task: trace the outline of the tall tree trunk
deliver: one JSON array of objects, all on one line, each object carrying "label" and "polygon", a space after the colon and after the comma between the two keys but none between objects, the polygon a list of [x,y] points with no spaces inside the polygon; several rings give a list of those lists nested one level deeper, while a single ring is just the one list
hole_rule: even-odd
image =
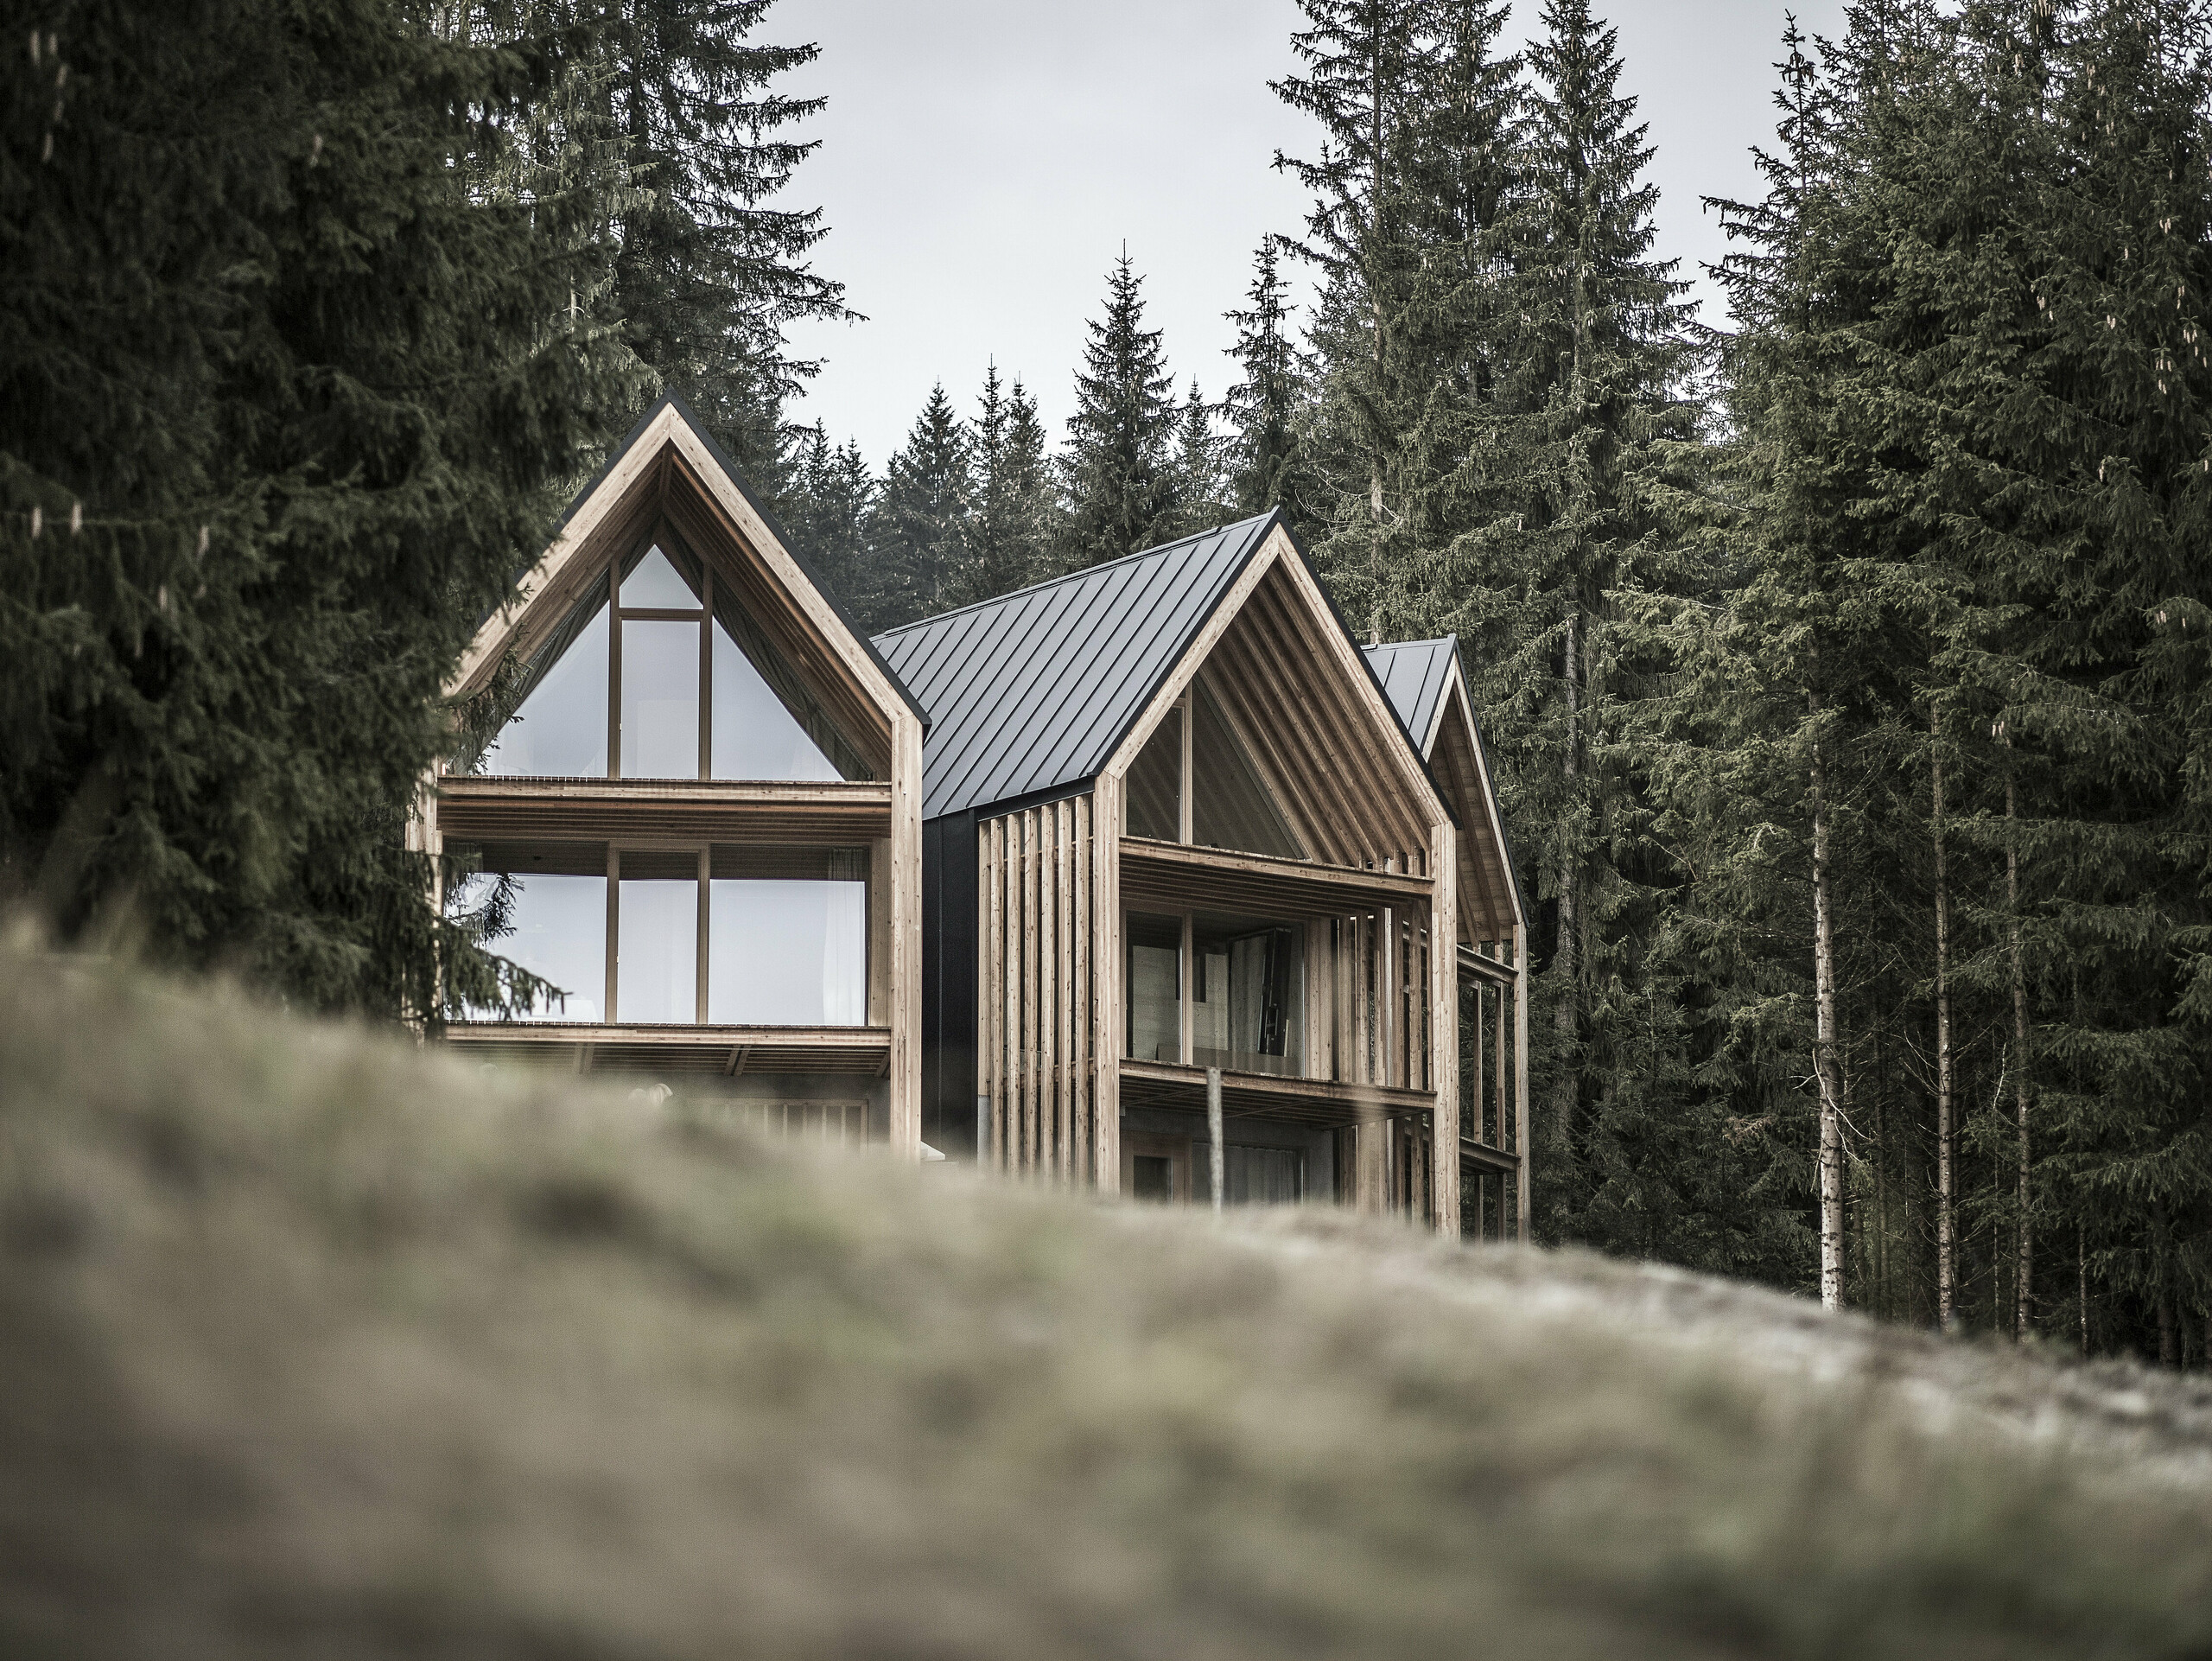
[{"label": "tall tree trunk", "polygon": [[1948,983],[1949,925],[1943,762],[1940,748],[1940,717],[1931,713],[1931,763],[1936,894],[1936,976],[1937,1121],[1937,1280],[1939,1324],[1944,1331],[1953,1330],[1956,1325],[1957,1254],[1954,1154],[1955,1063]]},{"label": "tall tree trunk", "polygon": [[[1821,744],[1816,736],[1811,751],[1810,778],[1814,871],[1815,954],[1816,1002],[1815,1068],[1820,1093],[1819,1185],[1820,1188],[1821,1297],[1825,1308],[1840,1309],[1843,1298],[1843,1222],[1841,1117],[1836,1050],[1836,1008],[1830,874],[1829,829]],[[1821,697],[1809,692],[1808,703],[1816,722],[1821,712]]]},{"label": "tall tree trunk", "polygon": [[2015,784],[2008,772],[2006,785],[2006,852],[2010,969],[2015,1047],[2018,1142],[2016,1270],[2015,1278],[2015,1336],[2024,1340],[2031,1330],[2032,1295],[2032,1238],[2030,1215],[2031,1177],[2029,1029],[2019,915],[2018,870]]},{"label": "tall tree trunk", "polygon": [[2089,1355],[2091,1347],[2088,1293],[2085,1225],[2077,1225],[2077,1265],[2078,1281],[2077,1301],[2081,1352],[2085,1359]]},{"label": "tall tree trunk", "polygon": [[[1555,1139],[1562,1153],[1572,1146],[1574,1111],[1578,1095],[1578,1071],[1571,1063],[1578,1028],[1579,1004],[1577,853],[1571,842],[1561,847],[1559,875],[1558,939],[1554,957],[1560,994],[1554,1015],[1560,1060],[1554,1088]],[[1572,824],[1579,777],[1580,699],[1579,604],[1570,598],[1565,635],[1564,674],[1567,724],[1562,764],[1567,823]]]},{"label": "tall tree trunk", "polygon": [[2176,1368],[2180,1361],[2175,1308],[2171,1290],[2162,1275],[2156,1298],[2156,1315],[2158,1336],[2160,1365]]},{"label": "tall tree trunk", "polygon": [[[1383,395],[1384,363],[1383,239],[1381,221],[1384,194],[1384,72],[1381,63],[1382,32],[1379,9],[1370,9],[1370,290],[1372,330],[1372,363],[1374,407],[1379,412],[1385,407]],[[1384,487],[1382,435],[1379,430],[1371,436],[1370,506],[1370,645],[1382,642],[1383,578],[1381,551],[1384,516]]]}]

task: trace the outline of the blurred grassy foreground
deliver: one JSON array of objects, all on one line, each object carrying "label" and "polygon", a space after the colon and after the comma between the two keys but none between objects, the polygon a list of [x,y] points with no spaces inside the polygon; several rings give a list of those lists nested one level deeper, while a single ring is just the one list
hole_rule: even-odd
[{"label": "blurred grassy foreground", "polygon": [[1459,1249],[1321,1212],[1212,1220],[1084,1201],[874,1159],[820,1160],[558,1081],[527,1081],[110,971],[0,951],[0,1656],[40,1657],[897,1657],[2212,1655],[2212,1403],[2187,1381],[2057,1364],[1825,1317],[1796,1300],[1573,1257]]}]

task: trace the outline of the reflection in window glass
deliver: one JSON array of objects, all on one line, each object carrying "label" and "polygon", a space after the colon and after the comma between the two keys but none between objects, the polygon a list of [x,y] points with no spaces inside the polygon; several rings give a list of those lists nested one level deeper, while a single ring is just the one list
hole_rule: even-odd
[{"label": "reflection in window glass", "polygon": [[1176,1062],[1180,1060],[1180,1002],[1179,966],[1181,926],[1179,919],[1132,913],[1127,919],[1128,1054],[1132,1059]]},{"label": "reflection in window glass", "polygon": [[702,601],[660,550],[653,548],[622,581],[620,604],[626,608],[665,608],[697,609]]},{"label": "reflection in window glass", "polygon": [[812,741],[719,621],[714,625],[710,777],[717,779],[829,781],[841,777],[835,766]]},{"label": "reflection in window glass", "polygon": [[692,1023],[696,1020],[696,955],[698,886],[696,879],[625,878],[620,883],[618,920],[616,1016],[623,1023]]},{"label": "reflection in window glass", "polygon": [[698,778],[699,624],[693,622],[626,620],[623,623],[621,680],[622,774],[631,778]]},{"label": "reflection in window glass", "polygon": [[1194,919],[1193,940],[1197,963],[1192,1015],[1194,1065],[1294,1077],[1302,1075],[1303,977],[1302,932],[1294,926],[1201,913]]},{"label": "reflection in window glass", "polygon": [[1171,709],[1131,766],[1126,781],[1126,835],[1173,842],[1180,840],[1181,710]]},{"label": "reflection in window glass", "polygon": [[[606,877],[533,874],[515,875],[512,932],[485,942],[489,951],[508,958],[566,992],[565,999],[550,998],[522,1019],[563,1022],[601,1021],[605,977]],[[464,912],[480,903],[495,876],[486,874],[470,876],[456,886],[450,905],[454,912]]]},{"label": "reflection in window glass", "polygon": [[858,1026],[866,1024],[866,883],[855,881],[713,879],[709,913],[709,1020],[718,1025]]},{"label": "reflection in window glass", "polygon": [[490,774],[558,777],[605,777],[607,771],[607,696],[609,614],[603,606],[524,700],[479,762],[480,771]]}]

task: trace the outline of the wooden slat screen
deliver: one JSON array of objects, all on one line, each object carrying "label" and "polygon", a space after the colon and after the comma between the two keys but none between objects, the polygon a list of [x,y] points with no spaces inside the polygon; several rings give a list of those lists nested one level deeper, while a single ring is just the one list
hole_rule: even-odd
[{"label": "wooden slat screen", "polygon": [[1096,998],[1090,939],[1094,920],[1093,799],[1084,795],[982,821],[978,831],[980,950],[978,954],[979,1092],[988,1098],[989,1163],[1007,1172],[1074,1186],[1094,1183],[1096,1082],[1090,1052]]}]

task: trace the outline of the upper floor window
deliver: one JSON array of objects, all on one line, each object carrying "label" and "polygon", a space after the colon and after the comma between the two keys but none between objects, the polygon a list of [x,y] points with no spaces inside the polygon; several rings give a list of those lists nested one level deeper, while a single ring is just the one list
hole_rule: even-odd
[{"label": "upper floor window", "polygon": [[1201,673],[1183,699],[1169,711],[1129,767],[1126,786],[1126,829],[1128,835],[1287,857],[1303,857],[1306,852],[1222,698]]},{"label": "upper floor window", "polygon": [[656,544],[626,563],[613,583],[603,576],[525,667],[515,691],[512,711],[474,769],[502,775],[799,781],[870,778],[874,773],[726,584],[702,564]]}]

